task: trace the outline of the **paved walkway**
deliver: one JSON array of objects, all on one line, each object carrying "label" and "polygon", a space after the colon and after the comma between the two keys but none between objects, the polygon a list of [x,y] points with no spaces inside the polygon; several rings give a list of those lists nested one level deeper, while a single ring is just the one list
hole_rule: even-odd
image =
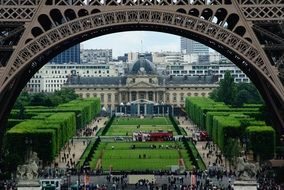
[{"label": "paved walkway", "polygon": [[[210,144],[212,152],[212,154],[209,154],[209,148],[205,149],[204,147],[206,146],[207,141],[197,141],[196,147],[203,160],[207,167],[210,165],[211,165],[216,162],[216,153],[219,153],[219,155],[221,151],[219,150],[217,145],[214,145],[214,144],[211,140]],[[193,134],[197,131],[198,131],[197,125],[196,125],[189,119],[184,118],[186,117],[177,117],[177,118],[180,123],[180,127],[184,128],[188,136],[193,137]],[[224,164],[225,160],[224,156],[223,155],[222,158]],[[220,166],[224,167],[224,165],[222,164],[218,166]],[[226,169],[229,171],[229,168]]]},{"label": "paved walkway", "polygon": [[[71,161],[76,164],[79,160],[82,155],[88,144],[89,140],[88,138],[84,138],[87,136],[83,136],[84,132],[88,128],[92,130],[92,134],[88,137],[94,137],[99,130],[101,128],[105,126],[105,122],[107,122],[109,118],[107,117],[99,117],[95,119],[83,129],[78,132],[77,135],[70,139],[62,149],[59,154],[55,159],[52,165],[53,168],[55,163],[57,163],[58,167],[64,169],[66,169],[69,161],[69,166],[72,167],[71,162]],[[97,130],[93,130],[94,126],[95,128],[97,125]]]}]

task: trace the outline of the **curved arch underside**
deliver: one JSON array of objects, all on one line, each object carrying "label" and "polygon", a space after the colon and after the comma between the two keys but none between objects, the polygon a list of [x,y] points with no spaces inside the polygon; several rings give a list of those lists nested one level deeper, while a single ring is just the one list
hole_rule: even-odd
[{"label": "curved arch underside", "polygon": [[[0,99],[4,99],[10,94],[10,101],[5,102],[4,107],[9,111],[20,91],[32,76],[36,72],[53,57],[57,54],[73,45],[95,37],[111,33],[125,31],[138,30],[159,31],[178,35],[193,39],[206,45],[218,51],[229,59],[244,71],[256,85],[266,101],[270,104],[275,113],[277,118],[281,120],[280,125],[284,127],[283,119],[278,110],[283,110],[284,104],[284,91],[283,86],[277,75],[277,72],[273,70],[267,58],[252,34],[246,29],[245,24],[237,13],[230,12],[225,8],[218,7],[198,9],[181,5],[176,7],[174,11],[164,10],[157,6],[146,6],[142,7],[132,6],[108,7],[104,10],[103,8],[86,8],[78,6],[73,9],[67,6],[60,9],[56,6],[45,10],[39,13],[34,22],[27,30],[21,42],[21,46],[14,52],[5,69],[6,74],[1,76],[0,81]],[[5,113],[0,111],[0,117]]]},{"label": "curved arch underside", "polygon": [[[121,28],[120,31],[134,30],[133,28],[129,29],[126,27],[130,26],[152,30],[169,32],[167,29],[171,29],[170,33],[178,33],[181,35],[192,38],[205,44],[220,52],[228,57],[235,57],[234,63],[240,67],[247,67],[261,74],[278,94],[282,93],[275,83],[276,78],[272,76],[259,51],[251,42],[232,31],[212,22],[189,15],[178,13],[173,13],[155,10],[155,11],[140,9],[131,9],[133,10],[100,13],[81,17],[76,19],[74,14],[69,13],[73,19],[54,28],[48,30],[33,39],[29,39],[25,45],[19,52],[9,72],[9,78],[4,79],[6,83],[1,87],[2,91],[8,83],[25,67],[34,67],[37,63],[37,59],[51,49],[66,43],[66,41],[71,41],[77,38],[90,38],[99,34],[112,33],[115,28]],[[45,15],[44,23],[52,23]],[[240,30],[237,26],[237,31]],[[76,40],[80,42],[82,40]],[[32,28],[37,29],[38,27]],[[248,70],[243,71],[248,72]]]}]

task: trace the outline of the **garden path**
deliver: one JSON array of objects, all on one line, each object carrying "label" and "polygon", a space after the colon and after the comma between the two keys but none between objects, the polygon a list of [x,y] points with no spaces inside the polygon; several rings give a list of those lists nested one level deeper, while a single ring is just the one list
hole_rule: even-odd
[{"label": "garden path", "polygon": [[[206,141],[197,141],[196,146],[196,147],[204,162],[207,168],[208,168],[208,166],[213,164],[216,160],[216,156],[215,151],[208,157],[207,158],[207,154],[209,154],[209,149],[204,149],[205,145],[206,145]],[[193,137],[193,134],[198,130],[197,125],[192,122],[189,118],[187,119],[184,117],[176,117],[177,119],[180,123],[180,127],[184,128],[189,137]],[[218,164],[218,166],[220,166],[225,167],[225,159],[223,155],[222,156],[223,164]],[[229,167],[227,166],[226,166],[227,171],[229,171]],[[211,142],[210,140],[210,144],[213,144],[212,140]],[[217,145],[214,146],[218,149]],[[220,153],[219,149],[218,152]]]},{"label": "garden path", "polygon": [[[81,156],[86,148],[88,144],[89,140],[88,138],[84,138],[84,135],[83,137],[81,132],[79,136],[74,136],[72,140],[70,138],[69,142],[67,142],[64,148],[63,147],[59,155],[57,156],[52,164],[52,167],[54,167],[54,164],[57,163],[58,167],[63,169],[67,168],[67,163],[69,159],[69,165],[70,163],[70,158],[73,160],[71,161],[76,163],[75,164],[78,162]],[[99,117],[95,119],[85,128],[90,128],[92,129],[93,127],[98,126],[98,128],[97,130],[93,132],[92,136],[95,136],[99,129],[105,126],[105,122],[109,119],[106,117]],[[66,162],[64,158],[62,161],[62,156],[63,158],[65,153],[65,155],[69,154],[68,159],[67,157]],[[69,152],[70,149],[70,154]],[[73,140],[73,144],[72,142]],[[74,154],[74,158],[73,156]]]}]

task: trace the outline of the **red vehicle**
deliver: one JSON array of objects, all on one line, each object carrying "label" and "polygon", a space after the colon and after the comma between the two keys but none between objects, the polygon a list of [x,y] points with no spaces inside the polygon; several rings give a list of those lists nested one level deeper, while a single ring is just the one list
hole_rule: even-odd
[{"label": "red vehicle", "polygon": [[207,131],[201,131],[199,134],[199,140],[202,141],[206,141],[207,140],[209,135],[208,135]]},{"label": "red vehicle", "polygon": [[208,134],[206,131],[199,131],[194,133],[193,134],[193,139],[200,141],[204,141],[208,140],[209,135]]},{"label": "red vehicle", "polygon": [[172,138],[173,136],[173,132],[151,132],[149,133],[150,141],[163,141],[168,138]]}]

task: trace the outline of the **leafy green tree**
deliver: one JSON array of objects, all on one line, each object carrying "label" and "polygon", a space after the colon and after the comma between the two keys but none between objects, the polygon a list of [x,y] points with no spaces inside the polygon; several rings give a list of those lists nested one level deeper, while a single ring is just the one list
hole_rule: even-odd
[{"label": "leafy green tree", "polygon": [[226,71],[224,78],[224,79],[220,80],[219,87],[215,89],[210,93],[209,97],[214,100],[223,102],[226,104],[232,105],[236,107],[242,107],[244,103],[245,104],[259,104],[263,103],[263,100],[260,95],[256,87],[251,83],[234,83],[234,79],[231,75],[229,71]]},{"label": "leafy green tree", "polygon": [[40,106],[45,105],[45,103],[47,96],[45,93],[38,93],[34,94],[31,96],[30,105],[33,106]]},{"label": "leafy green tree", "polygon": [[234,96],[233,104],[234,106],[239,107],[243,107],[244,102],[245,103],[248,103],[248,99],[249,100],[252,98],[250,93],[247,90],[243,89],[237,92],[235,98]]},{"label": "leafy green tree", "polygon": [[22,106],[26,106],[30,104],[31,98],[30,94],[28,92],[24,91],[19,95],[19,96],[16,101],[14,105],[14,108],[18,109]]},{"label": "leafy green tree", "polygon": [[236,87],[236,86],[234,82],[234,79],[231,75],[230,71],[226,71],[224,77],[225,78],[221,80],[219,86],[217,93],[217,101],[221,101],[225,103],[226,104],[232,104],[235,95]]}]

